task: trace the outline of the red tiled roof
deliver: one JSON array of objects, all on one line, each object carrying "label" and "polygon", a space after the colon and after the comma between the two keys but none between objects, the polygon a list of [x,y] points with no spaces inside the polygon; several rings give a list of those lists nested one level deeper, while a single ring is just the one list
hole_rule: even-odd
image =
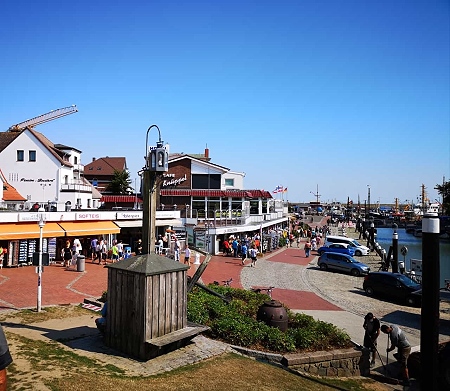
[{"label": "red tiled roof", "polygon": [[125,157],[102,157],[95,160],[89,163],[84,165],[84,173],[86,177],[95,176],[93,177],[110,176],[114,175],[114,170],[122,171],[127,169]]},{"label": "red tiled roof", "polygon": [[3,201],[26,201],[27,199],[21,195],[20,194],[15,188],[8,183],[7,182],[2,171],[0,169],[0,178],[1,176],[0,185],[2,182],[3,188]]}]

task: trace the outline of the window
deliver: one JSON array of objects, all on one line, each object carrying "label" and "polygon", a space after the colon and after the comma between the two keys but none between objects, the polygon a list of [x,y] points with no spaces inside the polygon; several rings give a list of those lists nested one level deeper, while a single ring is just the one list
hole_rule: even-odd
[{"label": "window", "polygon": [[17,150],[17,161],[24,161],[24,150]]},{"label": "window", "polygon": [[230,178],[226,179],[225,180],[225,186],[234,186],[234,179]]},{"label": "window", "polygon": [[78,159],[75,155],[74,157],[74,163],[75,165],[78,164]]},{"label": "window", "polygon": [[203,174],[193,174],[192,177],[192,189],[219,189],[221,188],[220,183],[221,185],[221,175],[219,174],[209,174],[211,175]]},{"label": "window", "polygon": [[34,150],[30,150],[29,153],[29,161],[31,162],[35,162],[36,160],[36,151]]}]

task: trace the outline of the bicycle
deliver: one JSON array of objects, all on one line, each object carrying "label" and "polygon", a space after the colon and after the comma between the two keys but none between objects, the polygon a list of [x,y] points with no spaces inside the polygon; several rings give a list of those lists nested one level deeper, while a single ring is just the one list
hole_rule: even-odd
[{"label": "bicycle", "polygon": [[256,293],[261,293],[263,291],[267,292],[267,294],[272,300],[272,292],[275,287],[271,286],[269,287],[255,287],[250,288],[250,290]]},{"label": "bicycle", "polygon": [[[223,280],[221,281],[223,286],[230,287],[233,280],[232,278],[231,278],[227,280]],[[213,283],[214,285],[218,286],[221,284],[218,281],[214,281]]]},{"label": "bicycle", "polygon": [[378,270],[379,271],[388,271],[388,267],[385,262],[379,262],[380,266]]}]

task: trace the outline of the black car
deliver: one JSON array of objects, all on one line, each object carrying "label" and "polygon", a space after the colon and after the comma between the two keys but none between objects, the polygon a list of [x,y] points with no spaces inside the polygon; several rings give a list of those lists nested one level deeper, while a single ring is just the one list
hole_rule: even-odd
[{"label": "black car", "polygon": [[368,274],[364,279],[363,288],[368,296],[382,296],[386,298],[396,300],[412,306],[421,304],[421,297],[412,293],[422,288],[420,285],[405,275],[399,273],[383,272],[374,272]]}]

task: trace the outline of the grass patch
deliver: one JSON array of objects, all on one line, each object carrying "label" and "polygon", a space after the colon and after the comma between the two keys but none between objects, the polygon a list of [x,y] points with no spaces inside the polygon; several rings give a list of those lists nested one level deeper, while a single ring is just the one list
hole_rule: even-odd
[{"label": "grass patch", "polygon": [[37,312],[35,309],[33,310],[28,309],[12,312],[5,313],[0,316],[0,322],[4,322],[5,320],[17,322],[17,323],[24,324],[37,323],[53,319],[60,319],[85,315],[93,314],[93,312],[84,308],[80,305],[77,306],[70,305],[66,306],[55,306],[42,308],[41,312]]},{"label": "grass patch", "polygon": [[77,391],[85,389],[92,391],[105,391],[109,390],[122,391],[145,391],[149,390],[168,391],[196,391],[200,390],[217,391],[227,390],[240,391],[256,390],[263,391],[273,391],[275,386],[277,390],[290,391],[329,391],[338,389],[360,391],[374,389],[366,386],[374,385],[371,381],[361,379],[358,381],[334,380],[330,382],[317,378],[301,377],[277,367],[268,365],[251,359],[234,354],[226,354],[197,364],[191,365],[160,375],[147,378],[113,378],[102,375],[93,377],[87,374],[68,376],[51,381],[46,384],[52,391]]}]

